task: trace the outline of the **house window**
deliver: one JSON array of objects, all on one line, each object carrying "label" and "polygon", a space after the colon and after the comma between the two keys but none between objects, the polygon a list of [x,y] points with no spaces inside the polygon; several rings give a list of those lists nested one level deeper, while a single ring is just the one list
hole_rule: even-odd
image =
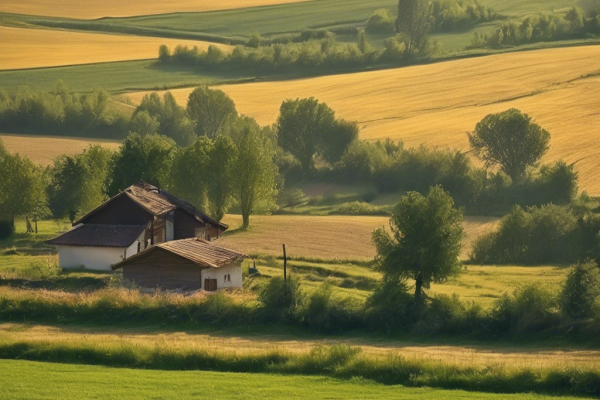
[{"label": "house window", "polygon": [[139,240],[137,243],[137,252],[139,253],[141,250],[141,243]]},{"label": "house window", "polygon": [[224,280],[225,282],[229,282],[231,281],[230,276],[230,274],[225,274],[224,276]]}]

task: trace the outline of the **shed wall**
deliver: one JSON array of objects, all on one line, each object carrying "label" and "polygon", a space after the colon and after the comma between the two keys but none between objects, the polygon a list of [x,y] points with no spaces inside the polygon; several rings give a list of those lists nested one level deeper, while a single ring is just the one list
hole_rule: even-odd
[{"label": "shed wall", "polygon": [[74,268],[83,265],[87,269],[107,271],[111,271],[110,265],[122,261],[126,248],[120,248],[95,247],[87,246],[67,246],[61,245],[56,247],[58,248],[60,268]]},{"label": "shed wall", "polygon": [[152,215],[144,210],[137,204],[130,199],[125,195],[121,195],[111,201],[104,207],[96,213],[80,221],[81,223],[92,224],[104,224],[127,225],[145,225],[153,219]]},{"label": "shed wall", "polygon": [[[230,265],[223,266],[219,268],[208,268],[203,270],[202,276],[202,280],[207,279],[217,279],[217,289],[232,288],[241,288],[243,282],[242,275],[241,264],[228,264]],[[226,281],[224,277],[229,274],[230,281]]]}]

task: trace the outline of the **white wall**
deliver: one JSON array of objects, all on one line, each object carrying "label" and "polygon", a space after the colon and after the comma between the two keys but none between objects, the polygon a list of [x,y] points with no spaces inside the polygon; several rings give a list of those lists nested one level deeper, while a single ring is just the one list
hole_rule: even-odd
[{"label": "white wall", "polygon": [[[82,265],[89,269],[96,270],[111,271],[110,265],[122,261],[125,252],[125,248],[112,248],[102,247],[80,246],[67,246],[61,245],[57,247],[59,255],[60,268],[73,268]],[[137,252],[137,241],[134,248]],[[135,254],[132,251],[131,255]],[[130,255],[128,250],[128,256]]]},{"label": "white wall", "polygon": [[57,248],[59,255],[60,268],[74,268],[83,265],[87,269],[107,271],[112,271],[110,266],[118,262],[122,261],[125,256],[130,257],[138,252],[138,242],[142,242],[141,246],[141,250],[145,249],[143,244],[144,233],[142,233],[138,239],[130,246],[126,248],[92,247],[94,246],[73,246],[59,245]]},{"label": "white wall", "polygon": [[[217,279],[217,289],[230,288],[241,288],[243,283],[242,276],[242,271],[240,262],[235,264],[231,264],[218,268],[214,268],[202,269],[202,273],[201,277],[202,283],[202,288],[204,288],[204,279]],[[225,281],[225,275],[230,275],[231,281]]]}]

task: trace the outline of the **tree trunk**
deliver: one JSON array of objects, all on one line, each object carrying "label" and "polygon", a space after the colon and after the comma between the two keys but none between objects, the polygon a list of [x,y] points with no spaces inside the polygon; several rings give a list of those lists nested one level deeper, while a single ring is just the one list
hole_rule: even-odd
[{"label": "tree trunk", "polygon": [[422,303],[422,293],[423,281],[420,273],[418,273],[415,279],[415,302],[419,307]]},{"label": "tree trunk", "polygon": [[34,217],[35,231],[36,235],[38,232],[38,220],[37,215],[36,217]]}]

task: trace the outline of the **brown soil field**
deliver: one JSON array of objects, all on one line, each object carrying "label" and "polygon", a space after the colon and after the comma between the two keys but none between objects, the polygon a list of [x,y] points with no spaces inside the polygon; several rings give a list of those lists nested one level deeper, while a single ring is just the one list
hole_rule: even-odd
[{"label": "brown soil field", "polygon": [[113,140],[92,139],[84,138],[76,138],[58,137],[27,135],[17,135],[1,134],[0,139],[9,152],[14,153],[18,153],[29,158],[35,163],[45,166],[51,165],[56,157],[64,154],[69,155],[74,155],[80,153],[90,145],[99,144],[109,149],[116,150],[120,146],[120,142]]},{"label": "brown soil field", "polygon": [[[130,35],[120,35],[85,33],[72,31],[0,27],[0,46],[3,50],[0,54],[0,70],[32,68],[133,60],[157,58],[159,45],[164,44],[172,48],[180,44],[206,49],[211,43],[199,41],[145,37]],[[230,46],[215,44],[226,51]]]},{"label": "brown soil field", "polygon": [[[251,216],[250,227],[247,231],[238,231],[227,234],[218,240],[216,244],[252,254],[257,253],[271,254],[281,256],[282,252],[282,244],[286,244],[287,254],[291,257],[302,257],[332,259],[369,259],[374,257],[375,249],[371,242],[371,235],[374,229],[384,226],[388,226],[389,217],[357,216],[320,216],[284,215],[262,216]],[[467,258],[474,240],[482,234],[494,229],[498,223],[498,219],[494,217],[466,217],[464,225],[467,236],[464,242],[462,257]],[[237,230],[241,225],[241,215],[227,215],[222,221],[230,225],[229,231]]]},{"label": "brown soil field", "polygon": [[260,6],[298,2],[308,0],[222,0],[218,1],[204,0],[173,0],[169,1],[159,0],[145,0],[141,2],[129,0],[95,0],[87,1],[83,4],[72,0],[49,0],[45,1],[35,0],[3,0],[0,4],[0,12],[47,16],[92,19],[104,17],[120,17],[181,12],[197,12]]},{"label": "brown soil field", "polygon": [[301,339],[280,335],[234,336],[179,332],[144,333],[129,329],[125,330],[119,328],[108,330],[96,329],[64,328],[36,325],[5,323],[0,325],[0,342],[5,343],[23,342],[37,344],[77,343],[82,345],[115,346],[129,347],[134,346],[167,349],[176,351],[195,350],[204,350],[213,354],[223,353],[245,355],[277,351],[293,353],[306,353],[316,346],[342,343],[360,347],[363,355],[377,357],[386,357],[392,354],[397,354],[410,359],[438,361],[458,365],[480,367],[494,365],[514,368],[532,366],[541,367],[596,367],[600,365],[600,351],[596,350],[566,348],[522,347],[511,345],[500,346],[484,345],[428,345],[385,339],[347,338],[341,339]]},{"label": "brown soil field", "polygon": [[[272,124],[276,119],[281,102],[287,98],[315,97],[331,106],[341,118],[360,121],[361,138],[372,140],[387,138],[402,139],[407,146],[427,145],[468,151],[469,147],[466,133],[473,130],[477,122],[487,115],[515,107],[528,114],[552,135],[550,150],[542,161],[549,162],[561,159],[568,163],[574,163],[580,179],[580,188],[594,195],[600,195],[600,179],[596,176],[600,165],[600,109],[597,102],[600,97],[600,46],[584,46],[520,52],[443,62],[427,65],[279,82],[268,82],[221,86],[235,101],[239,112],[255,117],[262,124]],[[191,89],[173,90],[179,102],[185,103]],[[130,96],[137,102],[143,93]]]}]

